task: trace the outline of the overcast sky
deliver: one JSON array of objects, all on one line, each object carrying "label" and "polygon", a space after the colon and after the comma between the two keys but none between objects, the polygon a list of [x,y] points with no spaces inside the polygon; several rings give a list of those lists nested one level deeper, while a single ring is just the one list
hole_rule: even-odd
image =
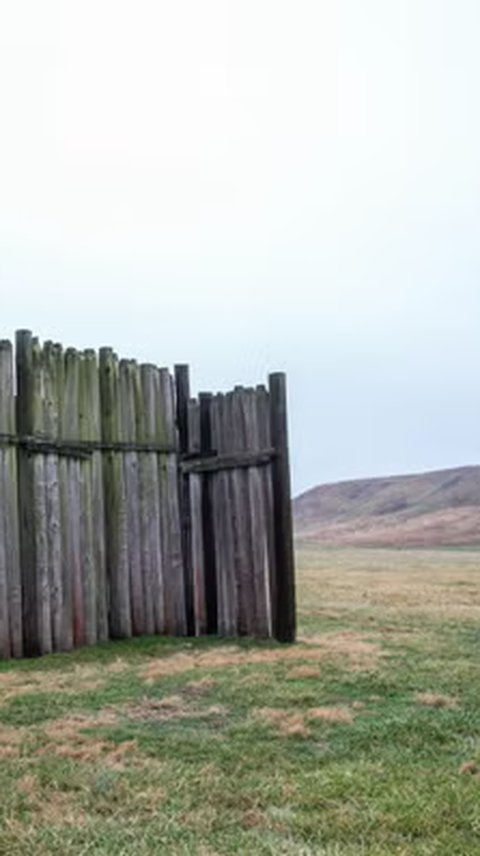
[{"label": "overcast sky", "polygon": [[325,481],[480,462],[480,51],[480,2],[474,0],[161,0],[0,0],[0,239],[1,339],[21,326],[78,347],[111,344],[122,354],[165,364],[190,361],[194,389],[222,389],[262,381],[270,370],[285,369],[289,380],[292,458],[295,492]]}]

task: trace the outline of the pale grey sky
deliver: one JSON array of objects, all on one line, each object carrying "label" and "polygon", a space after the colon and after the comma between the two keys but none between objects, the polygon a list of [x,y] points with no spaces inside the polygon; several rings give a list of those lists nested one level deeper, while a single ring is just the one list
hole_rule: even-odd
[{"label": "pale grey sky", "polygon": [[21,326],[77,346],[112,344],[123,354],[168,364],[190,361],[195,388],[216,389],[263,380],[269,370],[286,369],[289,378],[292,455],[295,491],[329,480],[480,462],[480,177],[479,54],[480,6],[477,0],[248,0],[238,3],[227,0],[81,0],[0,0],[0,283],[2,302],[1,338]]}]

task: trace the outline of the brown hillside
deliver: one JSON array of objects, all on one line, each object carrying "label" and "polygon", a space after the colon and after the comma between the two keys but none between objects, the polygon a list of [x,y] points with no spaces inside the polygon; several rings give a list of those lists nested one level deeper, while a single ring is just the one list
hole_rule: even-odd
[{"label": "brown hillside", "polygon": [[413,547],[418,546],[480,545],[480,465],[405,476],[349,481],[319,486],[304,493],[294,500],[294,522],[297,537],[325,544],[340,545]]}]

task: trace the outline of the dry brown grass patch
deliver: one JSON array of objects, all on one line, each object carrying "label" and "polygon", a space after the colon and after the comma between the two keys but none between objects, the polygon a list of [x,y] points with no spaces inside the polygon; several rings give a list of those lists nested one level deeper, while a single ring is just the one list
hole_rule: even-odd
[{"label": "dry brown grass patch", "polygon": [[301,665],[293,668],[287,673],[286,678],[294,680],[299,679],[320,678],[320,670],[316,667],[305,665]]},{"label": "dry brown grass patch", "polygon": [[216,681],[212,679],[207,677],[202,678],[197,680],[193,680],[189,682],[185,685],[185,689],[189,695],[198,696],[204,695],[213,689],[216,685]]},{"label": "dry brown grass patch", "polygon": [[346,659],[349,667],[355,670],[368,670],[375,667],[380,658],[389,656],[388,652],[382,649],[380,644],[371,640],[371,634],[367,635],[353,630],[345,630],[333,632],[300,637],[299,641],[310,648],[317,649],[327,658],[341,657]]},{"label": "dry brown grass patch", "polygon": [[86,813],[78,806],[78,796],[71,793],[57,790],[53,788],[45,789],[36,776],[31,774],[25,774],[18,783],[18,789],[27,799],[28,810],[34,815],[35,825],[58,826],[80,826],[86,823]]},{"label": "dry brown grass patch", "polygon": [[39,787],[37,795],[30,794],[29,805],[29,810],[34,814],[35,824],[50,827],[80,827],[86,825],[88,818],[86,813],[78,804],[78,797],[73,794],[51,789],[46,793],[44,789]]},{"label": "dry brown grass patch", "polygon": [[331,707],[321,707],[309,709],[304,713],[289,710],[264,707],[254,710],[255,714],[272,725],[283,735],[298,735],[306,737],[310,735],[309,720],[322,720],[328,722],[352,725],[354,721],[354,717],[350,710],[344,707]]},{"label": "dry brown grass patch", "polygon": [[350,725],[354,723],[354,718],[351,712],[347,708],[341,707],[320,707],[316,708],[313,708],[307,711],[306,716],[307,719],[322,720],[328,722],[340,723]]},{"label": "dry brown grass patch", "polygon": [[275,727],[279,733],[285,736],[291,736],[293,735],[307,737],[311,733],[305,723],[305,719],[303,714],[282,709],[275,709],[266,707],[257,709],[255,713],[264,720]]},{"label": "dry brown grass patch", "polygon": [[4,725],[0,725],[0,745],[11,745],[20,746],[24,739],[24,729],[16,727]]},{"label": "dry brown grass patch", "polygon": [[249,809],[243,813],[242,821],[242,825],[246,828],[252,829],[255,828],[263,828],[269,825],[268,819],[264,813],[256,809]]},{"label": "dry brown grass patch", "polygon": [[0,704],[4,704],[13,698],[40,690],[44,692],[60,692],[70,694],[95,690],[104,686],[105,682],[101,675],[98,667],[81,665],[77,665],[71,670],[63,672],[46,670],[33,672],[25,672],[18,670],[0,674]]},{"label": "dry brown grass patch", "polygon": [[450,696],[428,692],[421,693],[417,693],[415,697],[417,703],[424,706],[439,708],[453,709],[458,708],[459,703],[458,698]]},{"label": "dry brown grass patch", "polygon": [[194,707],[188,704],[188,700],[178,696],[171,696],[161,699],[154,699],[146,697],[137,704],[125,708],[125,711],[131,718],[143,721],[167,721],[173,719],[223,717],[228,714],[228,709],[221,705],[214,705],[204,708]]},{"label": "dry brown grass patch", "polygon": [[0,746],[0,757],[4,758],[7,757],[18,757],[19,753],[19,748],[12,746]]},{"label": "dry brown grass patch", "polygon": [[37,749],[36,754],[42,756],[52,754],[61,757],[86,762],[94,762],[101,759],[103,763],[114,766],[120,765],[124,758],[137,750],[136,741],[128,741],[118,744],[108,740],[100,739],[96,736],[86,733],[88,729],[95,729],[111,725],[117,721],[117,714],[113,711],[106,710],[100,712],[97,716],[77,715],[72,715],[60,718],[51,722],[42,729],[41,733],[46,742]]},{"label": "dry brown grass patch", "polygon": [[351,630],[300,638],[303,644],[280,648],[260,648],[247,650],[232,645],[214,649],[210,651],[184,652],[153,660],[143,671],[143,678],[149,685],[166,676],[199,669],[210,669],[280,663],[295,663],[301,661],[317,662],[326,659],[341,657],[346,659],[349,668],[357,670],[369,670],[375,667],[380,657],[388,655],[378,644],[371,641],[363,634]]},{"label": "dry brown grass patch", "polygon": [[462,775],[477,775],[479,772],[479,768],[476,762],[470,761],[462,764],[459,769],[459,773]]}]

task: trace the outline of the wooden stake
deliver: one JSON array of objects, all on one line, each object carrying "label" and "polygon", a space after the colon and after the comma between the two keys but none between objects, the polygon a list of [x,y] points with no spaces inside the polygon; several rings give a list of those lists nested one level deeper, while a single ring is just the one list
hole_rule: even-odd
[{"label": "wooden stake", "polygon": [[270,404],[270,415],[272,442],[276,452],[272,467],[274,528],[275,536],[276,580],[276,601],[274,635],[281,642],[291,642],[295,641],[296,625],[295,601],[294,562],[289,458],[288,444],[286,378],[284,373],[274,373],[269,376]]},{"label": "wooden stake", "polygon": [[[187,631],[187,635],[195,635],[194,598],[192,556],[192,527],[189,476],[179,474],[180,507],[182,523],[182,544],[185,586],[185,604]],[[176,389],[176,417],[178,433],[179,451],[180,456],[187,454],[189,449],[189,432],[188,405],[190,394],[189,366],[184,364],[177,364],[174,369]]]}]

